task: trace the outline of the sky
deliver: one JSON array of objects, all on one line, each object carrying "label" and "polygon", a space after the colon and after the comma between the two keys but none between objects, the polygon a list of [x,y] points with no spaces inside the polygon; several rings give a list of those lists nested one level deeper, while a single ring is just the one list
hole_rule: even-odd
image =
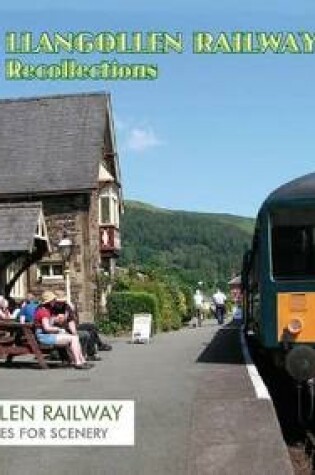
[{"label": "sky", "polygon": [[[313,31],[314,24],[315,2],[308,0],[289,3],[281,0],[223,0],[212,6],[208,0],[181,1],[177,0],[163,0],[153,3],[136,0],[127,4],[121,0],[110,5],[98,0],[80,1],[68,0],[42,1],[12,0],[1,5],[0,82],[0,98],[97,91],[111,92],[115,126],[125,199],[139,200],[164,208],[216,213],[228,213],[254,217],[263,201],[272,190],[291,179],[315,171],[315,136],[314,131],[315,79],[314,54],[267,54],[247,55],[236,54],[196,55],[191,52],[191,38],[194,31],[221,32],[245,31],[288,32]],[[99,80],[49,81],[31,80],[10,81],[5,78],[4,63],[10,55],[5,52],[5,33],[9,31],[32,31],[35,37],[43,31],[54,32],[84,31],[169,32],[182,32],[184,40],[184,52],[164,54],[76,55],[77,61],[94,63],[103,60],[116,60],[122,63],[153,63],[158,65],[159,77],[154,80]],[[19,55],[27,62],[59,62],[63,55]]]}]

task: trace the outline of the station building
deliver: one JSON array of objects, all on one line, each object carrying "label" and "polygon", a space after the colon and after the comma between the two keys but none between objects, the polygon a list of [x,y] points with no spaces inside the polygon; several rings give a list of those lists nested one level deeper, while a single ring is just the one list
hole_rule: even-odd
[{"label": "station building", "polygon": [[23,299],[28,291],[40,296],[43,290],[64,289],[78,306],[80,317],[83,321],[92,321],[97,310],[101,296],[98,284],[103,275],[114,275],[116,262],[120,249],[120,215],[122,211],[122,199],[121,178],[115,136],[110,94],[92,93],[0,101],[0,293]]}]

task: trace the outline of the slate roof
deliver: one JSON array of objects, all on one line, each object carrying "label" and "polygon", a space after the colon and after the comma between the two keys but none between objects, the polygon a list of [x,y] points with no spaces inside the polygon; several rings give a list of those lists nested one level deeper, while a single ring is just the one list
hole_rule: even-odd
[{"label": "slate roof", "polygon": [[12,100],[0,100],[0,196],[14,194],[26,194],[39,193],[46,194],[51,192],[78,191],[96,188],[97,184],[99,161],[103,157],[105,129],[108,118],[108,94],[93,93],[68,95]]},{"label": "slate roof", "polygon": [[228,285],[240,285],[241,283],[241,277],[242,276],[238,275],[236,276],[229,281],[228,280]]},{"label": "slate roof", "polygon": [[23,203],[11,204],[13,203],[0,204],[0,252],[19,251],[31,251],[33,246],[34,236],[41,211],[41,203],[35,202],[31,203]]}]

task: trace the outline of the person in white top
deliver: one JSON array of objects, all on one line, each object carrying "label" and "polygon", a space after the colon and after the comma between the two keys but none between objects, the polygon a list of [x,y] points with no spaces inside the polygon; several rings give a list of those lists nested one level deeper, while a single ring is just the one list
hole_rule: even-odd
[{"label": "person in white top", "polygon": [[203,300],[203,296],[200,290],[198,289],[197,289],[193,297],[194,301],[195,313],[195,318],[197,319],[198,325],[199,326],[201,326],[202,318],[202,310]]},{"label": "person in white top", "polygon": [[212,296],[215,306],[215,315],[219,324],[223,324],[226,311],[225,302],[226,304],[226,295],[219,289],[217,289],[216,293]]}]

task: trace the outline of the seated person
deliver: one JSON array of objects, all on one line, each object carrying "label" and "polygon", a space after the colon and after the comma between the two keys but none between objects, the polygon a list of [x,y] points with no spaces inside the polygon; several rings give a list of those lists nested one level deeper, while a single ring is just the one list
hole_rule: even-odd
[{"label": "seated person", "polygon": [[3,297],[5,296],[0,295],[0,319],[11,319],[11,315],[9,311],[8,305],[8,301]]},{"label": "seated person", "polygon": [[93,323],[85,322],[87,323],[79,323],[77,328],[81,331],[87,331],[90,333],[91,337],[94,341],[94,344],[98,351],[111,351],[113,347],[109,344],[102,341],[99,335],[99,333],[96,327]]},{"label": "seated person", "polygon": [[[69,334],[78,336],[84,358],[90,361],[96,361],[100,360],[96,353],[94,348],[91,347],[90,336],[88,332],[84,331],[77,331],[77,329],[74,320],[68,320],[66,314],[62,313],[56,313],[54,317],[54,324],[64,331]],[[61,359],[67,360],[67,357]],[[55,358],[56,355],[51,355]]]},{"label": "seated person", "polygon": [[28,293],[25,300],[22,304],[19,312],[17,316],[17,320],[20,321],[24,320],[24,322],[29,323],[33,323],[34,319],[35,312],[38,306],[39,306],[39,302],[32,293]]},{"label": "seated person", "polygon": [[68,345],[71,353],[75,369],[90,369],[91,365],[87,364],[82,352],[78,336],[67,333],[62,329],[54,324],[58,324],[58,316],[53,315],[52,308],[55,298],[55,294],[50,291],[44,291],[42,295],[42,303],[37,308],[35,312],[34,319],[36,330],[36,337],[41,344],[48,345],[54,345],[58,346]]},{"label": "seated person", "polygon": [[7,298],[8,304],[8,309],[10,314],[10,318],[13,320],[16,320],[18,315],[20,311],[20,305],[14,298],[10,297]]},{"label": "seated person", "polygon": [[100,360],[97,354],[97,349],[101,351],[107,350],[105,351],[111,350],[111,346],[103,343],[99,336],[99,334],[94,324],[88,323],[79,324],[77,314],[74,310],[73,306],[66,301],[65,293],[61,290],[56,290],[55,294],[56,298],[53,307],[53,314],[62,314],[66,315],[67,329],[70,333],[79,335],[80,341],[84,352],[89,360]]}]

